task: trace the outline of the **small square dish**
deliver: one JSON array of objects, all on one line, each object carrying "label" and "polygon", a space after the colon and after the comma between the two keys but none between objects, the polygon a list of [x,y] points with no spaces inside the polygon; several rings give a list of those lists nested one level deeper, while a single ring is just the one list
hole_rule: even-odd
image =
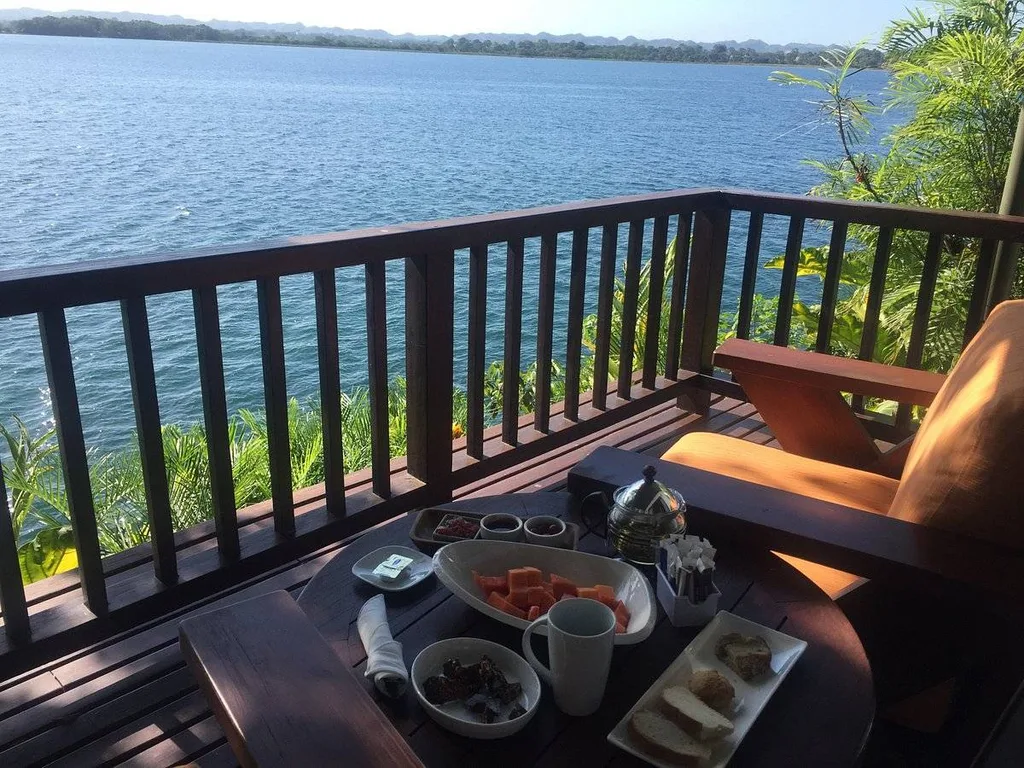
[{"label": "small square dish", "polygon": [[[406,547],[393,545],[381,548],[368,554],[356,562],[352,568],[353,575],[381,590],[395,592],[410,588],[426,579],[432,572],[432,559],[417,551]],[[394,555],[398,555],[412,560],[395,580],[388,580],[374,573],[374,570]]]},{"label": "small square dish", "polygon": [[[731,683],[734,695],[731,708],[720,710],[732,724],[732,732],[717,741],[702,742],[710,751],[710,756],[694,764],[702,768],[725,768],[748,731],[807,646],[806,642],[722,610],[697,636],[644,694],[607,736],[610,743],[659,768],[672,768],[676,765],[651,752],[631,731],[630,722],[635,712],[659,710],[662,691],[677,686],[686,686],[696,671],[711,670],[718,673]],[[734,633],[748,638],[757,636],[763,639],[771,651],[770,670],[747,681],[716,655],[716,644],[721,637]]]}]

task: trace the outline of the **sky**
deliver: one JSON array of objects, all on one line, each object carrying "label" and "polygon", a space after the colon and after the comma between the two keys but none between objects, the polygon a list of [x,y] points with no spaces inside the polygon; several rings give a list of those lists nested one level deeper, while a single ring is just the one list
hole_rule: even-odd
[{"label": "sky", "polygon": [[571,33],[624,37],[688,39],[703,42],[757,38],[772,43],[807,42],[827,44],[877,40],[888,21],[903,16],[905,7],[931,5],[920,0],[693,0],[423,0],[291,0],[287,3],[258,0],[82,0],[69,4],[69,0],[27,0],[6,4],[0,0],[0,8],[27,6],[53,11],[81,8],[96,11],[131,11],[209,20],[300,22],[310,25],[381,29],[396,34],[461,34],[474,32]]}]

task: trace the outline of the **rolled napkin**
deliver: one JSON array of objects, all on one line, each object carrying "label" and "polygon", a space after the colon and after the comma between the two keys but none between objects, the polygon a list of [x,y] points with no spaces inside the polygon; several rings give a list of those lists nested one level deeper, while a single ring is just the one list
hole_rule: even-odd
[{"label": "rolled napkin", "polygon": [[403,694],[408,684],[409,676],[404,660],[401,643],[393,639],[387,618],[385,601],[383,594],[378,594],[363,605],[358,615],[357,624],[359,635],[367,655],[367,665],[365,676],[373,679],[375,687],[386,696],[396,698]]}]

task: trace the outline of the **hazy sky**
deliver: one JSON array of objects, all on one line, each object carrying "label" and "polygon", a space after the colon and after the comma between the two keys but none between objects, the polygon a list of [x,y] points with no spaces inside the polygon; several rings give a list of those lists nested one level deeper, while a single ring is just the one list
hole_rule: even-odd
[{"label": "hazy sky", "polygon": [[78,3],[44,0],[0,1],[0,7],[28,6],[57,11],[83,7],[99,11],[131,11],[203,19],[280,22],[300,22],[310,25],[384,29],[392,33],[451,34],[474,32],[524,32],[579,33],[622,37],[630,35],[646,38],[670,37],[706,42],[723,39],[759,38],[774,43],[802,42],[847,43],[876,38],[889,20],[902,16],[907,6],[931,5],[920,0],[689,0],[337,0],[333,2],[294,0],[286,3],[261,0],[82,0]]}]

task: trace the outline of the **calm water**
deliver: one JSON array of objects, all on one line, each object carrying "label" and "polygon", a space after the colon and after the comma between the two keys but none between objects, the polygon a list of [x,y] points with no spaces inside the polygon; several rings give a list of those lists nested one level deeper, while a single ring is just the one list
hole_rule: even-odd
[{"label": "calm water", "polygon": [[[768,83],[770,68],[542,60],[136,41],[0,36],[0,269],[244,242],[290,234],[324,232],[694,186],[737,186],[803,194],[818,178],[801,160],[835,154],[831,133],[807,127],[814,116],[808,93]],[[80,396],[90,445],[105,448],[125,441],[134,426],[118,306],[104,305],[68,311]],[[170,295],[149,300],[163,420],[201,418],[190,297]],[[18,413],[34,426],[50,418],[35,320],[18,318],[0,322],[0,421]],[[238,285],[220,289],[229,407],[259,407],[262,395],[254,285]],[[317,389],[312,279],[300,277],[283,280],[289,393],[304,399]],[[350,388],[367,380],[362,272],[340,272],[343,386]],[[501,356],[503,252],[492,248],[488,356]],[[402,297],[398,281],[389,294],[390,372],[402,374]],[[465,369],[465,256],[460,253],[457,271],[456,369]],[[528,313],[536,302],[535,249],[529,253],[524,297]],[[786,230],[773,221],[766,234],[763,256],[780,251]],[[556,351],[564,355],[565,290],[557,305]],[[885,84],[884,72],[859,74],[861,88],[877,94]],[[740,267],[731,264],[726,300],[734,302]],[[758,288],[770,293],[779,275],[762,271]],[[559,280],[565,287],[567,249],[560,244]],[[536,340],[526,333],[523,361],[530,361]],[[597,233],[591,241],[591,263],[597,258]],[[593,311],[593,268],[587,311]]]}]

